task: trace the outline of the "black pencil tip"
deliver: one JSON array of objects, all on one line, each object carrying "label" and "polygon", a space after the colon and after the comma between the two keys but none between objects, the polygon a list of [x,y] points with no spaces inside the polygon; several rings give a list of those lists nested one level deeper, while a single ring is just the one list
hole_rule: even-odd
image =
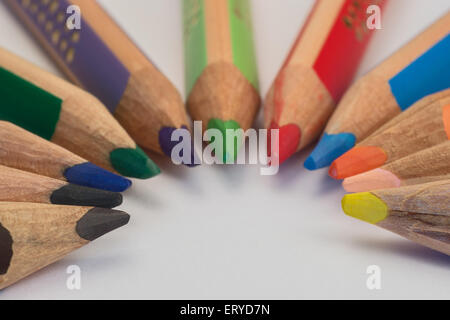
[{"label": "black pencil tip", "polygon": [[90,206],[108,208],[116,207],[122,203],[122,195],[119,193],[97,189],[75,185],[73,184],[68,184],[53,192],[50,198],[51,203],[56,204]]},{"label": "black pencil tip", "polygon": [[94,208],[90,210],[77,222],[76,231],[81,238],[91,241],[96,239],[107,233],[127,224],[129,220],[130,216],[126,213],[122,211],[110,209],[98,208]]},{"label": "black pencil tip", "polygon": [[2,275],[6,274],[10,266],[12,257],[13,255],[13,240],[11,235],[9,231],[0,223],[0,275]]}]

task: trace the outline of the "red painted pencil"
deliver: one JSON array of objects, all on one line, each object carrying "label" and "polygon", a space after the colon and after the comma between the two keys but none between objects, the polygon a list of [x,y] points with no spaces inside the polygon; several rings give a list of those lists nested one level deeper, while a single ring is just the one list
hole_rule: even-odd
[{"label": "red painted pencil", "polygon": [[367,8],[371,5],[376,5],[380,8],[387,0],[317,0],[307,21],[297,38],[287,58],[277,76],[266,98],[265,107],[265,128],[279,128],[279,159],[280,163],[315,140],[319,135],[343,93],[349,85],[354,75],[373,32],[367,28],[366,22],[368,17]]}]

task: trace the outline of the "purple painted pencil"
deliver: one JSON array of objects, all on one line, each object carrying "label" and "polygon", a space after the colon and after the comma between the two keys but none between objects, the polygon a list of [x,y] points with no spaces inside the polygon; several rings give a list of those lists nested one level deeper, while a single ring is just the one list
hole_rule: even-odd
[{"label": "purple painted pencil", "polygon": [[189,128],[188,117],[179,93],[169,81],[136,46],[107,13],[94,0],[6,0],[13,11],[35,36],[66,75],[74,82],[99,98],[140,146],[170,156],[172,149],[177,142],[171,141],[171,133],[178,128]]}]

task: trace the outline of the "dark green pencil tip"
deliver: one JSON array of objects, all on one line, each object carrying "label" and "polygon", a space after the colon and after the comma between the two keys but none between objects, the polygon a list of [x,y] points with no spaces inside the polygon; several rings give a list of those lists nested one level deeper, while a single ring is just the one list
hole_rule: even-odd
[{"label": "dark green pencil tip", "polygon": [[113,150],[110,154],[110,159],[114,169],[122,175],[135,178],[143,179],[147,179],[157,175],[161,172],[159,168],[146,154],[141,148],[137,147],[135,149],[127,148],[122,148]]},{"label": "dark green pencil tip", "polygon": [[235,161],[237,158],[238,151],[242,143],[242,138],[243,140],[242,134],[238,133],[234,133],[237,135],[232,139],[227,139],[227,130],[235,131],[242,128],[237,122],[233,120],[224,121],[220,119],[214,118],[208,122],[208,129],[215,129],[219,130],[222,134],[223,148],[222,154],[218,154],[217,157],[223,158],[223,162],[226,164],[227,160]]},{"label": "dark green pencil tip", "polygon": [[127,224],[129,220],[130,216],[126,213],[122,211],[110,209],[98,208],[94,208],[90,210],[77,222],[76,229],[77,234],[82,238],[90,241],[94,240],[103,235],[118,228]]}]

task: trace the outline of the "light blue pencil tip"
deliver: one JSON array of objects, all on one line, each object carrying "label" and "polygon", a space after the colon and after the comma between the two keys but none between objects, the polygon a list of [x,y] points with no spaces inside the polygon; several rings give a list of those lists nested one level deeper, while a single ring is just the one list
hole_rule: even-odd
[{"label": "light blue pencil tip", "polygon": [[309,156],[304,163],[304,167],[309,170],[314,170],[325,167],[329,166],[334,160],[349,150],[354,146],[356,142],[356,138],[354,134],[350,133],[329,134],[325,133],[321,139],[318,144]]}]

